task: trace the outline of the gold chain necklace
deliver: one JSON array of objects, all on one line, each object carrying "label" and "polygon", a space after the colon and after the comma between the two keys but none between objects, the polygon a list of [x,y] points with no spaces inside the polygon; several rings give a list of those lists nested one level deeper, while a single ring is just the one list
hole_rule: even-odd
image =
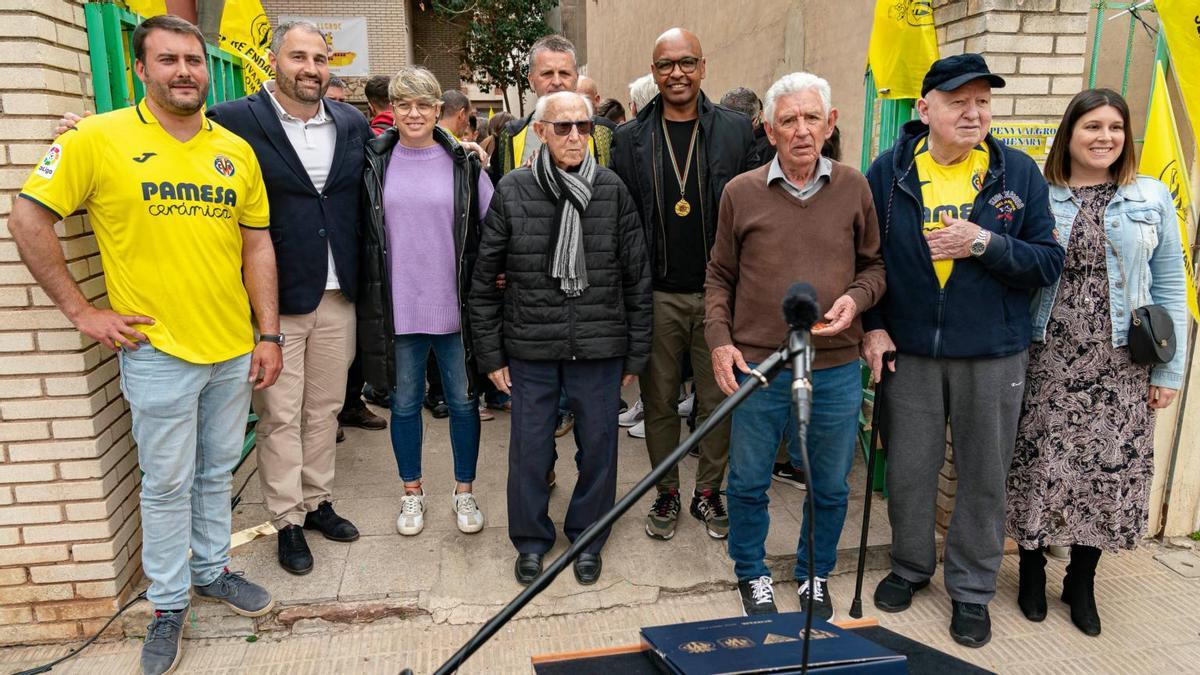
[{"label": "gold chain necklace", "polygon": [[683,171],[680,171],[666,123],[665,117],[660,117],[665,141],[667,146],[670,161],[680,189],[680,199],[674,206],[675,213],[680,217],[686,217],[691,211],[691,206],[685,197],[686,180],[690,173],[690,169],[695,149],[699,123],[699,118],[694,122]]}]

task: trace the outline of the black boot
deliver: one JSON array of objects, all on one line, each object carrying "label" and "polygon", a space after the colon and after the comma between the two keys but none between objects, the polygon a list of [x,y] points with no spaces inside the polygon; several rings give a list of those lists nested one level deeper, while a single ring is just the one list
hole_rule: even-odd
[{"label": "black boot", "polygon": [[1101,623],[1094,596],[1094,575],[1101,552],[1098,548],[1072,544],[1069,564],[1064,578],[1062,600],[1071,607],[1071,617],[1073,624],[1088,636],[1098,636],[1101,632]]},{"label": "black boot", "polygon": [[1044,568],[1046,564],[1043,547],[1032,550],[1019,548],[1019,577],[1018,604],[1022,612],[1027,619],[1034,622],[1039,622],[1045,619],[1047,612],[1047,602],[1045,592],[1046,577]]}]

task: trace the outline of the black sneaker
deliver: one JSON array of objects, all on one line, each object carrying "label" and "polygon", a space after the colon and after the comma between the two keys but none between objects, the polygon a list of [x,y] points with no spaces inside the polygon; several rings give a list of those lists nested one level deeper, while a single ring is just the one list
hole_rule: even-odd
[{"label": "black sneaker", "polygon": [[991,624],[987,605],[952,601],[953,610],[950,631],[954,640],[960,644],[977,649],[987,644],[991,636]]},{"label": "black sneaker", "polygon": [[810,585],[809,580],[798,580],[799,584],[798,592],[801,612],[806,609],[810,592],[812,596],[812,617],[826,621],[832,621],[836,613],[828,590],[827,579],[815,576],[815,583]]},{"label": "black sneaker", "polygon": [[288,525],[278,531],[278,559],[281,566],[288,572],[298,575],[305,575],[313,570],[313,557],[306,541],[303,530],[299,525]]},{"label": "black sneaker", "polygon": [[726,539],[729,529],[729,518],[719,492],[710,488],[703,491],[694,491],[693,498],[690,505],[690,514],[705,524],[707,534],[714,539]]},{"label": "black sneaker", "polygon": [[757,578],[745,580],[739,580],[738,587],[744,616],[752,616],[779,613],[774,601],[772,579],[768,576],[762,576]]},{"label": "black sneaker", "polygon": [[900,612],[908,609],[916,592],[928,586],[928,580],[917,583],[911,582],[899,576],[893,572],[883,579],[877,587],[874,593],[874,604],[881,610],[892,613]]},{"label": "black sneaker", "polygon": [[792,486],[801,489],[806,489],[806,478],[802,469],[793,466],[790,461],[788,462],[775,463],[772,472],[772,479]]},{"label": "black sneaker", "polygon": [[659,493],[650,511],[647,516],[645,529],[648,536],[655,539],[668,540],[674,536],[678,515],[681,508],[681,503],[678,490],[672,489]]}]

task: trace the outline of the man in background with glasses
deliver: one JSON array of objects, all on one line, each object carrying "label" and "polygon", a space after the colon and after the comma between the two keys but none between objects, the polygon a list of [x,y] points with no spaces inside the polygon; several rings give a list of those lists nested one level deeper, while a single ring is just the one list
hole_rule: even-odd
[{"label": "man in background with glasses", "polygon": [[[655,43],[650,70],[660,94],[639,110],[636,118],[619,127],[614,137],[612,166],[631,192],[643,225],[652,269],[654,330],[649,364],[640,379],[648,451],[652,465],[658,466],[679,443],[681,429],[676,405],[681,381],[681,357],[689,353],[694,371],[698,425],[704,422],[724,396],[714,381],[709,349],[704,334],[704,288],[706,267],[715,238],[720,197],[728,180],[758,165],[751,122],[744,115],[712,103],[701,90],[706,65],[698,38],[686,29],[674,28],[662,34]],[[718,426],[702,443],[690,513],[703,523],[710,538],[725,539],[730,523],[719,492],[728,456],[729,425]],[[661,540],[673,538],[681,505],[678,471],[674,468],[658,484],[658,496],[646,519],[646,535]]]}]

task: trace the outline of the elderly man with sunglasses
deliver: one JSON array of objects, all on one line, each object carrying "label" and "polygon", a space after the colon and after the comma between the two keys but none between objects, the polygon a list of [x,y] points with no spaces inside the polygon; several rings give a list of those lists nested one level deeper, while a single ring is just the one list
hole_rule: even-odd
[{"label": "elderly man with sunglasses", "polygon": [[[650,278],[642,229],[634,202],[621,181],[588,151],[588,139],[593,130],[590,102],[572,91],[544,95],[537,103],[532,127],[543,147],[529,167],[518,168],[500,179],[483,227],[469,300],[477,362],[498,389],[513,396],[507,488],[509,535],[518,552],[514,573],[519,583],[530,584],[541,572],[543,557],[555,543],[555,526],[548,514],[549,486],[545,478],[554,460],[554,439],[560,390],[564,390],[576,417],[578,478],[562,529],[572,542],[615,503],[617,440],[620,389],[642,370],[649,355],[651,326]],[[600,552],[608,535],[605,531],[575,563],[575,576],[580,584],[595,584],[601,572]],[[498,274],[506,274],[507,288],[500,291],[494,282]]]},{"label": "elderly man with sunglasses", "polygon": [[[658,466],[678,444],[682,428],[676,406],[681,380],[681,358],[689,353],[694,373],[698,424],[703,423],[724,397],[714,378],[705,333],[705,272],[716,236],[719,205],[727,181],[758,165],[751,122],[742,114],[712,103],[700,89],[706,66],[698,38],[686,29],[672,28],[656,39],[650,69],[660,94],[639,110],[636,118],[619,127],[614,137],[612,167],[629,189],[643,223],[652,271],[654,326],[652,348],[646,373],[640,378],[647,446],[652,465]],[[730,522],[719,492],[728,457],[729,425],[724,423],[702,441],[690,511],[713,539],[725,539]],[[672,539],[681,505],[679,474],[674,467],[658,485],[658,496],[646,519],[645,532],[654,539]]]}]

